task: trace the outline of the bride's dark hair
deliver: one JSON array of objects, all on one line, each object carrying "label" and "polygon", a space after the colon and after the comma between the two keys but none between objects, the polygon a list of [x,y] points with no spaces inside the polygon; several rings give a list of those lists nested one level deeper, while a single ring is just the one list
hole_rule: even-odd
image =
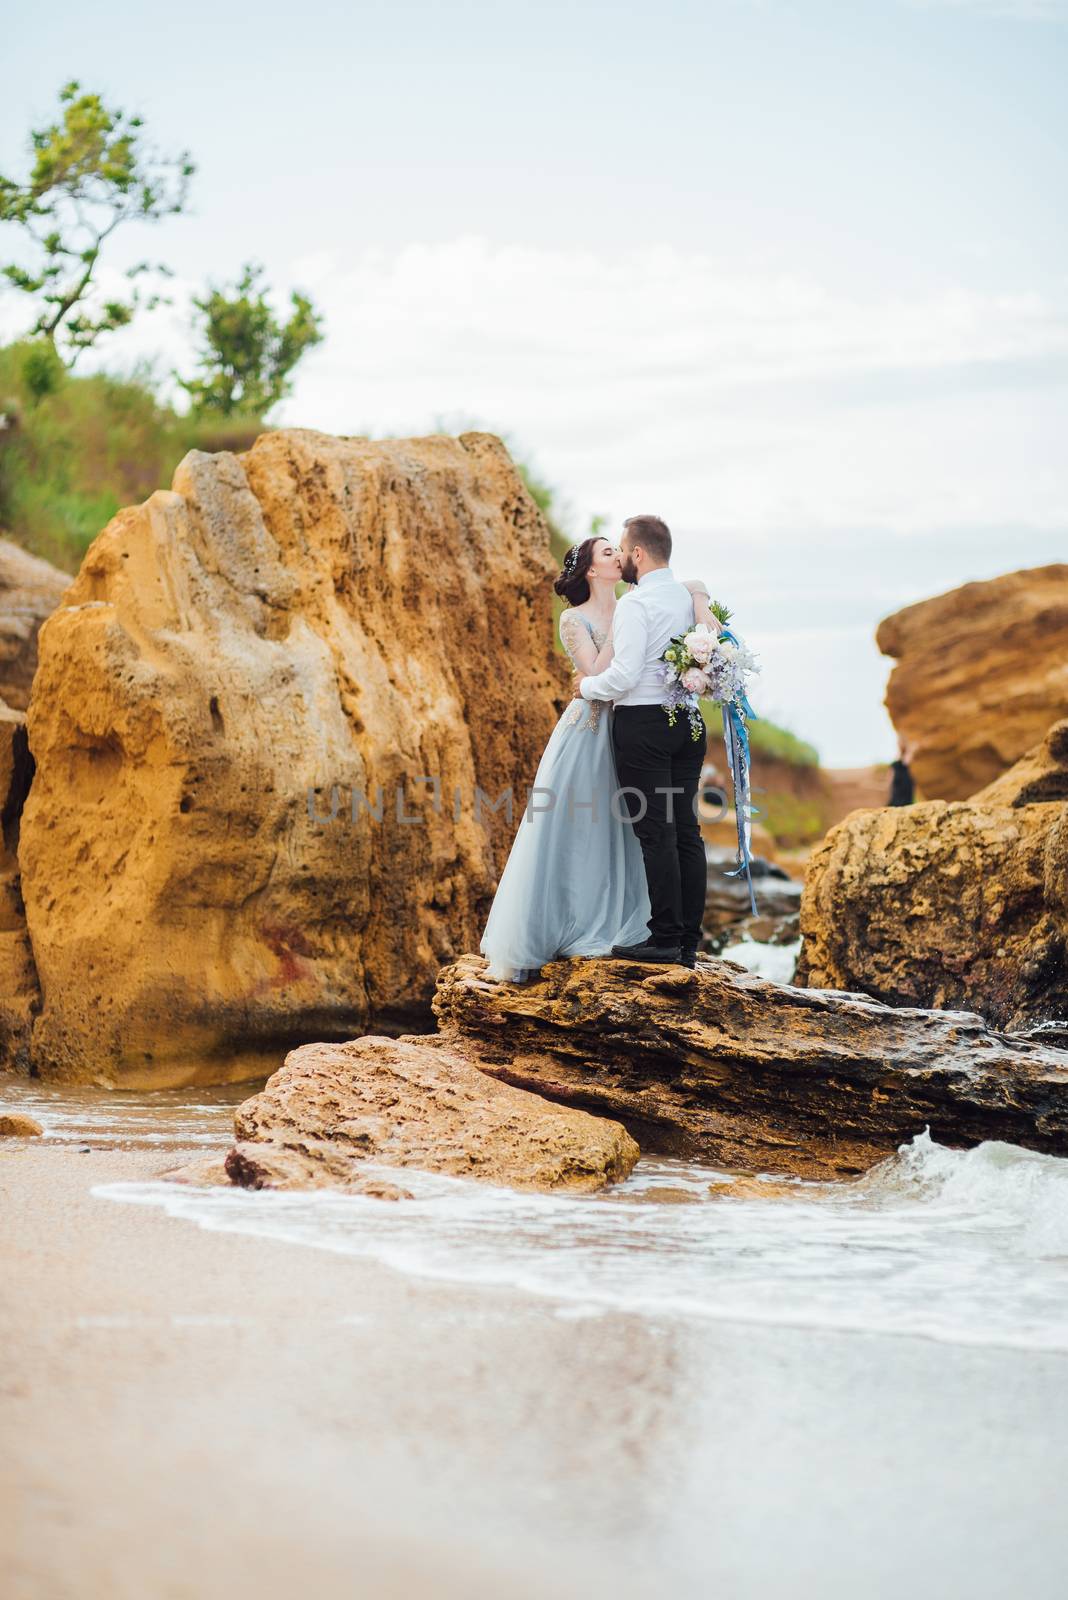
[{"label": "bride's dark hair", "polygon": [[594,548],[602,536],[592,536],[570,549],[565,557],[562,569],[554,584],[554,591],[574,606],[583,604],[590,596],[590,586],[586,576],[592,563]]}]

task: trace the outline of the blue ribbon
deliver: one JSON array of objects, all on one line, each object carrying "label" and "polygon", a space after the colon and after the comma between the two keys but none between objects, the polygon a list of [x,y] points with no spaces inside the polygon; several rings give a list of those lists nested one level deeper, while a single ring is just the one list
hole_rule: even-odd
[{"label": "blue ribbon", "polygon": [[[759,720],[743,691],[731,702],[722,706],[723,730],[727,765],[731,775],[736,815],[739,866],[725,876],[745,875],[753,915],[758,914],[751,873],[751,816],[755,813],[751,801],[750,768],[750,747],[747,726],[747,720]],[[722,626],[720,636],[739,646],[741,641],[728,629]]]}]

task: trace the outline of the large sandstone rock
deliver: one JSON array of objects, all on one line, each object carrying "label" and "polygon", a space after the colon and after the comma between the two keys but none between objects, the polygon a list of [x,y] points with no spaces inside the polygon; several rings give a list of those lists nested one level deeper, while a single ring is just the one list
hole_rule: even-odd
[{"label": "large sandstone rock", "polygon": [[17,853],[21,810],[31,781],[32,765],[28,752],[24,714],[0,701],[0,1068],[25,1072],[29,1071],[32,1021],[40,1005],[40,993],[24,910]]},{"label": "large sandstone rock", "polygon": [[446,1049],[435,1036],[391,1038],[367,1036],[341,1044],[310,1044],[292,1051],[264,1090],[239,1107],[234,1118],[237,1142],[225,1160],[226,1172],[233,1184],[257,1188],[343,1187],[367,1192],[366,1165],[411,1168],[527,1188],[584,1192],[626,1177],[638,1158],[638,1147],[619,1124],[551,1104],[540,1096],[493,1081],[462,1055]]},{"label": "large sandstone rock", "polygon": [[[548,623],[551,576],[546,525],[499,440],[484,434],[377,442],[297,431],[266,434],[245,456],[189,454],[177,470],[173,489],[119,514],[91,546],[63,604],[44,624],[27,728],[37,770],[21,822],[22,890],[44,1002],[32,1032],[33,1063],[42,1074],[125,1085],[162,1085],[268,1076],[295,1043],[351,1037],[374,1019],[421,1015],[440,964],[476,942],[515,827],[504,809],[476,808],[476,785],[494,799],[514,785],[520,807],[567,686]],[[361,793],[376,807],[382,787],[381,821],[358,807]]]},{"label": "large sandstone rock", "polygon": [[906,807],[855,812],[830,833],[809,861],[801,910],[802,949],[795,982],[808,986],[858,989],[898,1006],[968,1007],[999,1026],[1019,1028],[1036,1021],[1068,1017],[1068,726],[1065,720],[1003,777],[965,802],[934,801]]},{"label": "large sandstone rock", "polygon": [[37,661],[37,637],[41,624],[55,608],[71,580],[70,576],[9,540],[0,538],[0,696],[11,708],[26,710]]},{"label": "large sandstone rock", "polygon": [[861,1172],[928,1126],[935,1140],[960,1147],[996,1138],[1059,1155],[1068,1154],[1068,1051],[992,1032],[975,1014],[892,1008],[863,996],[783,987],[746,972],[734,963],[701,958],[695,971],[619,961],[577,960],[546,965],[539,980],[521,986],[486,982],[484,958],[468,954],[440,974],[435,1004],[443,1047],[476,1062],[482,1071],[565,1104],[618,1118],[647,1150],[698,1156],[729,1167],[822,1177]]},{"label": "large sandstone rock", "polygon": [[880,651],[896,659],[887,687],[886,705],[897,730],[916,746],[910,766],[925,799],[963,800],[993,780],[1042,739],[1051,724],[1068,715],[1068,564],[1055,564],[974,583],[905,608],[881,622],[876,636]]}]

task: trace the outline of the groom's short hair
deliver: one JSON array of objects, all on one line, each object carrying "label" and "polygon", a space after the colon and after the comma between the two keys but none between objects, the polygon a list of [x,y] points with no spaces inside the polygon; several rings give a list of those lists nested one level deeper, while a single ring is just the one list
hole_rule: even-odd
[{"label": "groom's short hair", "polygon": [[666,523],[658,517],[651,515],[638,515],[624,519],[624,532],[629,535],[632,546],[639,543],[657,562],[670,563],[672,551],[672,536]]}]

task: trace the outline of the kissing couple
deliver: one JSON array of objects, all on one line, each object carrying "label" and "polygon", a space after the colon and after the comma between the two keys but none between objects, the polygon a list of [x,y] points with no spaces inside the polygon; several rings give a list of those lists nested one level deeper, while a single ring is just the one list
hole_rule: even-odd
[{"label": "kissing couple", "polygon": [[[619,548],[603,537],[591,537],[569,550],[554,590],[570,603],[559,619],[559,638],[572,663],[575,697],[555,726],[539,763],[530,798],[547,797],[547,804],[525,808],[480,941],[489,980],[523,983],[553,958],[604,956],[695,966],[706,894],[706,858],[695,803],[708,740],[702,728],[696,739],[685,716],[671,723],[664,707],[663,652],[675,637],[702,623],[719,632],[708,589],[700,580],[676,581],[671,568],[672,534],[659,517],[644,515],[626,519]],[[617,601],[619,581],[633,586]]]}]

